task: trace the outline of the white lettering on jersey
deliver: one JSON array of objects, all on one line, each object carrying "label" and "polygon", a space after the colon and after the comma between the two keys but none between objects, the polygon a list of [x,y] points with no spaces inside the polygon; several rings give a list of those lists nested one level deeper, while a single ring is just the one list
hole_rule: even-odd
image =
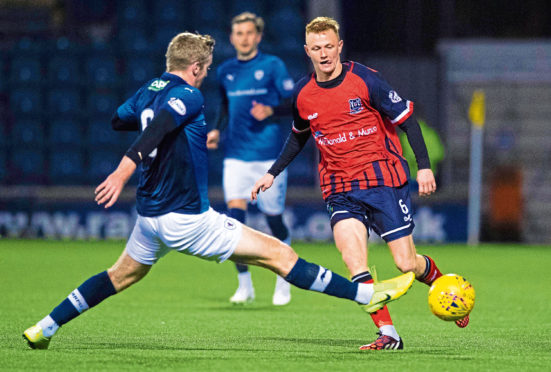
[{"label": "white lettering on jersey", "polygon": [[389,93],[389,98],[393,103],[397,103],[403,100],[402,99],[394,90],[391,90]]},{"label": "white lettering on jersey", "polygon": [[229,97],[248,96],[260,95],[264,95],[268,93],[268,92],[267,88],[262,88],[258,89],[250,88],[252,89],[242,90],[230,91],[227,93]]},{"label": "white lettering on jersey", "polygon": [[179,114],[183,116],[186,114],[186,106],[180,99],[173,97],[168,101],[169,106],[170,106]]}]

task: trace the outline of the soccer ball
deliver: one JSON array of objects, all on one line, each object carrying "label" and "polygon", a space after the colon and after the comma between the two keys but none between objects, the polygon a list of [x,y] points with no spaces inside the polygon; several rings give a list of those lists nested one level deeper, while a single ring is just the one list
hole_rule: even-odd
[{"label": "soccer ball", "polygon": [[432,313],[441,319],[447,321],[453,321],[464,318],[472,311],[475,301],[475,291],[472,285],[462,276],[455,274],[447,274],[440,277],[434,281],[430,288],[428,298],[429,307]]}]

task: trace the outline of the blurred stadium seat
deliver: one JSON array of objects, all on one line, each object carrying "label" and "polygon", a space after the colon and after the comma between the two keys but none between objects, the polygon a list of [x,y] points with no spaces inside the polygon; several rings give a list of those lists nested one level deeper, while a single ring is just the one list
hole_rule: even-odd
[{"label": "blurred stadium seat", "polygon": [[254,13],[264,18],[266,14],[264,6],[263,7],[264,2],[257,1],[241,0],[235,0],[231,2],[230,9],[230,17],[233,17],[241,13],[246,11]]},{"label": "blurred stadium seat", "polygon": [[49,126],[49,141],[51,148],[72,146],[79,147],[83,145],[83,132],[80,121],[68,119],[59,119],[51,122]]},{"label": "blurred stadium seat", "polygon": [[6,78],[7,74],[5,70],[6,67],[4,58],[0,59],[0,93],[4,92],[6,88]]},{"label": "blurred stadium seat", "polygon": [[16,57],[11,61],[10,78],[10,83],[20,85],[23,84],[39,84],[42,79],[42,70],[41,63],[40,59],[35,56],[30,55],[28,56],[22,56]]},{"label": "blurred stadium seat", "polygon": [[85,180],[86,177],[84,171],[84,156],[80,150],[54,149],[49,152],[50,154],[49,172],[48,173],[51,183],[60,183],[65,185],[69,183],[80,183]]},{"label": "blurred stadium seat", "polygon": [[48,91],[47,102],[48,112],[56,117],[65,116],[75,116],[79,114],[82,108],[80,100],[80,94],[79,89],[54,89]]},{"label": "blurred stadium seat", "polygon": [[123,154],[117,151],[104,150],[102,151],[94,151],[89,154],[89,164],[87,178],[89,182],[96,183],[100,182],[116,168],[121,159]]},{"label": "blurred stadium seat", "polygon": [[18,183],[44,183],[45,173],[45,164],[43,151],[33,147],[15,147],[11,153],[11,165],[8,177],[11,182],[15,181]]},{"label": "blurred stadium seat", "polygon": [[150,79],[160,75],[164,70],[162,67],[155,64],[152,58],[149,58],[147,54],[139,57],[131,57],[125,58],[125,71],[124,75],[126,83],[135,87],[135,90]]},{"label": "blurred stadium seat", "polygon": [[12,110],[15,115],[32,116],[38,116],[42,114],[42,97],[40,89],[23,88],[16,88],[11,91],[10,98],[10,106]]},{"label": "blurred stadium seat", "polygon": [[113,130],[110,124],[110,120],[92,120],[89,124],[87,128],[86,134],[86,138],[85,143],[91,147],[103,146],[113,148],[114,146],[117,150],[120,146],[119,132]]},{"label": "blurred stadium seat", "polygon": [[159,25],[173,24],[179,25],[183,28],[186,21],[192,18],[189,8],[186,3],[180,0],[158,0],[153,2],[153,14],[154,18]]},{"label": "blurred stadium seat", "polygon": [[11,139],[10,143],[16,147],[23,147],[27,146],[29,147],[40,148],[43,146],[45,137],[44,134],[44,126],[40,119],[36,120],[28,119],[20,119],[14,123],[12,130]]},{"label": "blurred stadium seat", "polygon": [[119,19],[120,23],[124,25],[129,24],[139,24],[143,25],[147,22],[148,16],[148,12],[144,1],[123,0],[117,2],[118,8],[117,14],[119,15]]},{"label": "blurred stadium seat", "polygon": [[194,17],[193,22],[193,26],[201,33],[209,33],[205,30],[205,26],[215,26],[219,25],[226,29],[225,25],[229,26],[230,22],[226,19],[221,19],[222,15],[227,15],[223,0],[213,0],[208,2],[208,6],[206,6],[204,2],[193,2],[193,13]]},{"label": "blurred stadium seat", "polygon": [[86,75],[89,83],[98,86],[112,86],[117,84],[118,80],[118,76],[116,66],[116,56],[109,54],[102,55],[97,55],[91,56],[85,61]]},{"label": "blurred stadium seat", "polygon": [[[285,34],[292,35],[296,38],[298,35],[303,36],[304,28],[304,21],[302,16],[300,10],[295,8],[289,7],[282,7],[267,17],[267,24],[271,29],[275,31],[279,30],[283,24],[285,28]],[[302,42],[296,46],[301,47]]]},{"label": "blurred stadium seat", "polygon": [[185,28],[177,24],[171,24],[169,25],[163,25],[157,28],[154,32],[154,37],[153,41],[154,45],[159,46],[163,46],[163,50],[166,51],[166,47],[173,37],[182,32],[187,30]]},{"label": "blurred stadium seat", "polygon": [[121,27],[118,33],[118,38],[119,46],[120,50],[127,54],[131,54],[136,52],[140,52],[145,53],[150,51],[151,43],[150,43],[147,31],[142,27],[131,25],[129,26],[121,26]]},{"label": "blurred stadium seat", "polygon": [[0,145],[0,183],[4,182],[7,178],[7,160],[6,149]]},{"label": "blurred stadium seat", "polygon": [[88,117],[91,118],[103,120],[107,120],[111,118],[118,106],[119,102],[119,97],[110,91],[106,91],[105,93],[101,92],[92,92],[88,95],[87,100]]},{"label": "blurred stadium seat", "polygon": [[76,56],[70,55],[66,55],[62,57],[55,57],[51,59],[48,64],[48,79],[51,85],[58,84],[63,84],[63,86],[71,85],[75,85],[79,83],[81,77],[79,69],[79,64]]},{"label": "blurred stadium seat", "polygon": [[84,166],[84,157],[81,150],[75,149],[53,148],[49,153],[49,177],[51,183],[60,183],[67,184],[68,182],[73,183],[80,183],[85,181]]}]

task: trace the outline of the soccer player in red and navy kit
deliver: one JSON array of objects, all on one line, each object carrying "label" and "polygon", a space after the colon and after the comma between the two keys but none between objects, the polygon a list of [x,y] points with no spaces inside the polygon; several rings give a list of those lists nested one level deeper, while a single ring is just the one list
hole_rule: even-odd
[{"label": "soccer player in red and navy kit", "polygon": [[[267,173],[254,186],[251,197],[255,199],[259,191],[268,189],[277,175],[289,164],[312,136],[320,153],[319,172],[322,194],[328,209],[335,242],[354,281],[370,283],[373,279],[367,265],[367,237],[370,228],[387,242],[397,267],[404,272],[413,271],[418,280],[429,285],[442,275],[431,257],[417,254],[412,236],[414,226],[408,185],[409,169],[404,158],[395,128],[399,126],[404,131],[415,154],[419,169],[417,177],[420,196],[427,196],[436,191],[436,185],[424,141],[418,123],[413,117],[413,103],[400,97],[376,71],[355,62],[340,62],[343,43],[339,36],[339,24],[333,19],[319,16],[307,25],[305,50],[312,62],[315,71],[298,82],[295,88],[293,106],[294,118],[293,129],[279,157]],[[371,315],[380,335],[375,341],[359,348],[372,350],[403,349],[403,342],[394,327],[387,306],[372,311]],[[467,318],[457,322],[461,328],[469,322]]]}]

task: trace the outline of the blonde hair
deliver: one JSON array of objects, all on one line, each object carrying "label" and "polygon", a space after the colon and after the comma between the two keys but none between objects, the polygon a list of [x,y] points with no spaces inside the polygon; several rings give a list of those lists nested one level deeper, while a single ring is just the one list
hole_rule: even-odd
[{"label": "blonde hair", "polygon": [[340,41],[339,30],[339,26],[338,22],[334,19],[329,17],[317,17],[310,22],[306,27],[305,37],[310,33],[315,33],[317,34],[329,30],[333,30]]},{"label": "blonde hair", "polygon": [[264,20],[260,17],[253,13],[249,12],[244,12],[234,17],[233,18],[231,22],[232,28],[234,24],[238,24],[246,22],[252,22],[255,26],[258,33],[262,33],[264,29]]},{"label": "blonde hair", "polygon": [[169,43],[166,54],[165,53],[167,71],[173,71],[184,70],[193,63],[197,62],[202,66],[207,63],[213,52],[215,41],[210,35],[203,35],[196,33],[184,32],[175,36]]}]

